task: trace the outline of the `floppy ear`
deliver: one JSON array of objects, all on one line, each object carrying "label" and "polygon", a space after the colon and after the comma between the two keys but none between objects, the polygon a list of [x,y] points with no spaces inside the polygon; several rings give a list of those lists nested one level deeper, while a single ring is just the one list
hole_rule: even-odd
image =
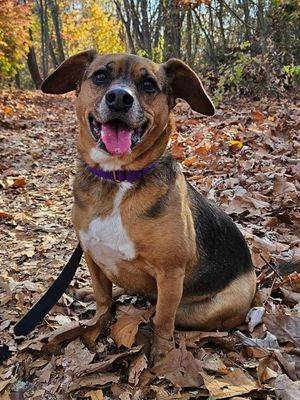
[{"label": "floppy ear", "polygon": [[55,94],[61,94],[66,93],[70,91],[76,90],[78,81],[80,82],[87,67],[93,60],[97,53],[93,50],[89,50],[80,53],[76,55],[72,56],[65,61],[50,75],[44,80],[41,87],[42,92],[46,93]]},{"label": "floppy ear", "polygon": [[193,110],[205,115],[214,115],[215,109],[213,104],[210,98],[204,89],[201,81],[194,71],[190,67],[180,60],[173,58],[163,64],[164,67],[171,86],[174,97],[183,99],[188,102]]}]

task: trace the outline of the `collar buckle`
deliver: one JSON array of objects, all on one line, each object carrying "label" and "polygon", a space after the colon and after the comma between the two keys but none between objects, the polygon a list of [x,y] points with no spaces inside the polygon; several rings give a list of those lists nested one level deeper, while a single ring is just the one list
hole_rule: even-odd
[{"label": "collar buckle", "polygon": [[114,181],[117,181],[115,182],[120,183],[121,182],[118,178],[117,180],[117,175],[116,170],[113,170],[112,172]]}]

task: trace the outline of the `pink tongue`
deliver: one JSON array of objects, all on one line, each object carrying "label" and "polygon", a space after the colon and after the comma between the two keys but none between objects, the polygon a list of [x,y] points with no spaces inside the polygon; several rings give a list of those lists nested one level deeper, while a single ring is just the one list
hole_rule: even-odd
[{"label": "pink tongue", "polygon": [[110,154],[117,155],[122,155],[130,152],[131,142],[131,137],[134,131],[126,125],[121,122],[116,121],[112,121],[104,124],[102,124],[102,134],[101,138],[107,149]]}]

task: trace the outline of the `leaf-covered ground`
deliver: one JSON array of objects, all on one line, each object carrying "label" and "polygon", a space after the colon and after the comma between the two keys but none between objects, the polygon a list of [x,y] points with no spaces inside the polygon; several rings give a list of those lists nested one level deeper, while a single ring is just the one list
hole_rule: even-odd
[{"label": "leaf-covered ground", "polygon": [[297,208],[299,185],[299,164],[297,158],[300,113],[295,99],[250,101],[237,98],[225,101],[214,118],[206,119],[191,112],[185,104],[178,104],[176,111],[177,133],[172,137],[171,150],[181,163],[188,179],[209,198],[217,202],[238,224],[248,241],[257,271],[260,298],[248,317],[248,322],[234,331],[224,332],[176,332],[177,348],[151,370],[145,352],[151,331],[148,323],[154,310],[144,299],[123,295],[117,299],[116,315],[112,325],[89,349],[81,339],[69,341],[52,333],[58,328],[91,317],[95,308],[89,291],[90,281],[84,262],[68,290],[39,327],[25,340],[16,340],[12,334],[12,327],[54,280],[74,249],[76,241],[70,218],[72,203],[71,187],[77,156],[75,143],[77,131],[71,96],[53,97],[36,92],[7,92],[0,93],[0,146],[1,150],[0,247],[0,339],[11,348],[13,356],[0,367],[0,399],[15,399],[48,400],[57,399],[203,399],[240,398],[271,399],[300,399],[300,318],[299,212]]}]

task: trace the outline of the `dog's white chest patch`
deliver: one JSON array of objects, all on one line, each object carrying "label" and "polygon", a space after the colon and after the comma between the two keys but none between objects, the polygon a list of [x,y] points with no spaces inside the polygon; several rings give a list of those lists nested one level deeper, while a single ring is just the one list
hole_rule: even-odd
[{"label": "dog's white chest patch", "polygon": [[131,187],[131,183],[127,182],[121,182],[114,200],[114,207],[111,214],[104,218],[98,217],[91,221],[87,230],[88,231],[80,230],[79,233],[80,239],[84,251],[88,251],[95,262],[103,264],[104,266],[114,274],[117,274],[117,262],[123,260],[131,260],[135,258],[135,250],[133,242],[131,241],[125,228],[123,225],[120,213],[120,205],[127,190]]}]

